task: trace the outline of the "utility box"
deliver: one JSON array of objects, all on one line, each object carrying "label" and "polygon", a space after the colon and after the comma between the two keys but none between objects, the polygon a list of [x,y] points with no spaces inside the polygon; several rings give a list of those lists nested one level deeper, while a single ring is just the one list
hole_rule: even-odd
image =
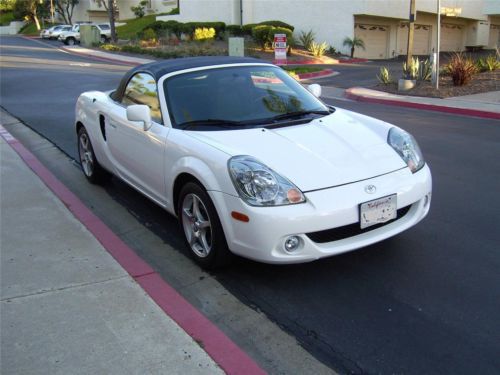
[{"label": "utility box", "polygon": [[80,24],[80,44],[83,46],[87,47],[91,47],[96,44],[100,43],[100,32],[98,28],[94,25],[86,25],[82,24],[81,26]]},{"label": "utility box", "polygon": [[490,23],[487,21],[477,21],[477,22],[470,24],[467,30],[467,38],[466,47],[471,47],[488,46],[488,40],[490,28]]},{"label": "utility box", "polygon": [[244,55],[244,38],[234,37],[232,37],[228,39],[229,49],[228,47],[229,52],[229,56],[234,56],[243,57]]}]

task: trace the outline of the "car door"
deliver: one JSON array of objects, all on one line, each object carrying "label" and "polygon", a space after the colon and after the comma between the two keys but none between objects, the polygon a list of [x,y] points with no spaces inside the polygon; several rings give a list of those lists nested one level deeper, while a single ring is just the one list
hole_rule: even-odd
[{"label": "car door", "polygon": [[[124,95],[116,111],[111,111],[108,120],[109,125],[107,133],[109,150],[117,171],[122,178],[158,202],[163,204],[165,200],[165,165],[164,156],[166,139],[170,129],[163,124],[156,82],[152,76],[146,73],[139,72],[132,77],[126,87]],[[135,104],[141,104],[148,105],[151,111],[152,125],[150,129],[144,130],[143,122],[128,121],[126,115],[126,107]]]}]

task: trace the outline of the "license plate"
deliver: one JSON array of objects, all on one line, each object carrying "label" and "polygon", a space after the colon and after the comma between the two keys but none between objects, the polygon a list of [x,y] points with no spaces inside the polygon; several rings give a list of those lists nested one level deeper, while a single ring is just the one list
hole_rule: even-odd
[{"label": "license plate", "polygon": [[371,201],[360,204],[360,223],[361,229],[363,229],[377,224],[384,223],[397,217],[397,195],[396,194],[381,198]]}]

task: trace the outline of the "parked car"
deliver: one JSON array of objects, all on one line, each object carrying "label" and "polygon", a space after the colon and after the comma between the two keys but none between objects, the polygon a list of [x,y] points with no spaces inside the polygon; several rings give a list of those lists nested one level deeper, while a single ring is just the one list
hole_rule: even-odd
[{"label": "parked car", "polygon": [[227,263],[233,254],[268,263],[293,263],[306,262],[360,248],[393,236],[417,224],[429,212],[432,190],[431,173],[414,138],[401,128],[357,113],[326,105],[318,98],[321,90],[319,85],[304,87],[279,67],[250,58],[204,57],[160,61],[136,67],[124,76],[116,90],[104,92],[91,91],[81,94],[76,105],[76,128],[79,157],[85,177],[93,184],[104,180],[111,172],[178,218],[187,246],[195,260],[204,267],[214,267]]},{"label": "parked car", "polygon": [[56,26],[49,28],[47,33],[46,34],[48,39],[54,40],[58,38],[60,34],[71,30],[72,26],[70,25],[60,25]]},{"label": "parked car", "polygon": [[60,27],[56,25],[57,26],[53,26],[47,29],[42,29],[40,33],[40,38],[44,39],[48,39],[50,35],[50,34],[56,27]]},{"label": "parked car", "polygon": [[[68,31],[61,34],[58,39],[67,45],[73,45],[80,42],[80,28],[81,24],[75,24],[72,29]],[[91,24],[99,30],[100,38],[100,42],[103,43],[107,42],[111,36],[111,29],[109,24],[105,23],[98,24]]]}]

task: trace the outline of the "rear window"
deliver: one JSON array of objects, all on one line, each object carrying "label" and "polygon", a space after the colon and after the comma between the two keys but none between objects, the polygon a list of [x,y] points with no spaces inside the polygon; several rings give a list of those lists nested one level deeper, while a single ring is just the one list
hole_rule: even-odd
[{"label": "rear window", "polygon": [[110,26],[106,24],[102,24],[104,25],[97,25],[103,30],[109,30],[110,28]]}]

